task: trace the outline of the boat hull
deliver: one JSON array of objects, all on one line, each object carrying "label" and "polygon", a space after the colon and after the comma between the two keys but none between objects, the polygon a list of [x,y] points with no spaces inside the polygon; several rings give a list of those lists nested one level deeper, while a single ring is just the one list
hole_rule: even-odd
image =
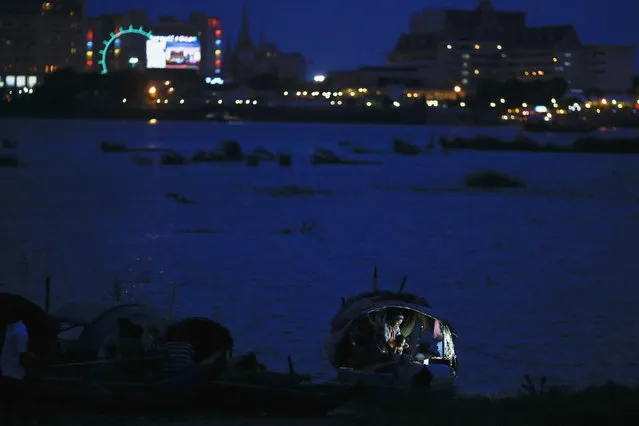
[{"label": "boat hull", "polygon": [[[455,378],[451,371],[450,367],[443,365],[430,365],[426,366],[421,363],[416,362],[407,364],[400,364],[392,366],[390,370],[382,372],[376,371],[365,371],[342,367],[338,369],[338,378],[340,382],[357,384],[365,389],[371,390],[388,389],[392,392],[399,390],[407,391],[416,390],[425,390],[430,392],[447,393],[452,393],[455,389]],[[430,380],[416,384],[415,379],[416,375],[420,375],[426,369]]]},{"label": "boat hull", "polygon": [[325,415],[329,412],[342,406],[353,399],[358,390],[358,386],[340,384],[282,383],[278,384],[227,380],[216,380],[209,389],[207,397],[216,407],[226,410],[239,411],[246,414],[263,414],[290,417],[313,417]]},{"label": "boat hull", "polygon": [[106,407],[128,409],[170,409],[195,403],[201,395],[208,391],[211,383],[219,373],[218,367],[211,365],[202,366],[198,365],[170,378],[162,379],[153,379],[146,377],[139,377],[94,374],[78,375],[44,374],[30,380],[29,387],[31,397],[35,402],[44,403],[53,403],[60,406],[69,405],[73,407],[96,408],[102,408]]}]

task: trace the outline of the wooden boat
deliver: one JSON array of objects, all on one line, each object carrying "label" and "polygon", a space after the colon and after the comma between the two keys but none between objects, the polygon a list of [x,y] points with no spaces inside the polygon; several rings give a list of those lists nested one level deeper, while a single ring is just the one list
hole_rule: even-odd
[{"label": "wooden boat", "polygon": [[[332,320],[327,350],[329,360],[338,372],[338,379],[347,383],[359,383],[365,387],[409,390],[420,389],[432,391],[453,391],[458,364],[454,341],[455,336],[448,322],[444,320],[432,310],[428,302],[422,297],[404,291],[406,277],[396,292],[379,290],[378,285],[377,270],[375,269],[372,291],[359,294],[347,300],[342,297],[342,305]],[[401,333],[407,340],[409,347],[402,355],[390,353],[383,343],[384,326],[391,317],[398,314],[403,315],[405,319],[401,326]]]},{"label": "wooden boat", "polygon": [[[165,378],[153,372],[152,366],[160,359],[149,356],[123,361],[92,361],[80,363],[70,363],[47,366],[34,372],[34,376],[30,381],[30,392],[33,399],[38,402],[54,403],[59,406],[69,405],[73,407],[92,408],[104,407],[126,409],[174,409],[191,403],[201,393],[207,390],[210,383],[219,373],[219,369],[214,367],[214,362],[221,353],[216,356],[199,363],[181,373]],[[150,367],[146,369],[139,367],[145,365]]]},{"label": "wooden boat", "polygon": [[[268,371],[257,363],[254,354],[250,353],[246,355],[230,361],[231,365],[223,375],[212,382],[206,396],[211,401],[218,407],[228,410],[240,411],[244,413],[263,414],[294,417],[321,416],[351,401],[358,391],[358,387],[354,384],[345,384],[333,382],[314,384],[310,375],[296,373],[289,356],[289,373],[284,373]],[[248,360],[249,367],[245,368]]]},{"label": "wooden boat", "polygon": [[[30,393],[36,401],[85,407],[98,406],[143,409],[173,408],[191,403],[201,393],[207,390],[210,382],[225,369],[227,350],[201,344],[201,336],[191,332],[188,323],[180,322],[175,326],[166,327],[162,320],[142,305],[117,303],[97,304],[66,304],[53,317],[60,325],[59,343],[60,351],[40,366],[31,371]],[[196,354],[194,364],[170,376],[163,372],[164,362],[167,358],[157,343],[162,341],[166,331],[174,336],[187,332],[191,333],[181,340],[190,343],[189,339],[194,339],[193,346]],[[135,337],[124,336],[122,321],[135,331]],[[184,321],[201,322],[201,318]]]}]

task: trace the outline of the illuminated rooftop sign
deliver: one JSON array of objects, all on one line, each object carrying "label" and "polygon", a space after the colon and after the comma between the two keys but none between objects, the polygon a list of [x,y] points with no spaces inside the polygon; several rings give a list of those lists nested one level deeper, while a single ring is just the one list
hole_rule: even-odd
[{"label": "illuminated rooftop sign", "polygon": [[168,42],[174,42],[193,43],[199,40],[196,36],[174,35],[153,35],[151,39]]}]

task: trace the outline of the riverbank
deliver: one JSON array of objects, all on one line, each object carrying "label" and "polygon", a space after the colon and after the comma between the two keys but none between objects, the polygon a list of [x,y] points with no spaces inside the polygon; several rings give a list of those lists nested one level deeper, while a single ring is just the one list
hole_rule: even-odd
[{"label": "riverbank", "polygon": [[512,426],[599,426],[603,425],[628,426],[639,424],[639,410],[635,410],[639,397],[639,390],[610,384],[575,392],[555,390],[527,389],[520,397],[502,398],[464,396],[453,399],[444,397],[438,398],[417,394],[395,405],[357,403],[336,411],[330,415],[322,418],[277,418],[233,416],[216,413],[166,413],[162,415],[146,414],[93,414],[49,416],[47,422],[40,422],[41,425],[69,425],[92,424],[97,426],[117,423],[121,426],[202,426],[214,423],[219,426],[234,425],[259,426],[325,425],[344,426],[358,425],[385,426],[426,422],[432,426],[492,426],[497,425]]},{"label": "riverbank", "polygon": [[453,125],[470,124],[474,121],[467,112],[451,111],[440,111],[424,108],[396,108],[386,109],[364,108],[330,107],[263,106],[257,105],[244,106],[232,105],[213,105],[191,108],[166,108],[161,106],[157,108],[140,108],[123,106],[111,107],[104,107],[97,105],[87,105],[80,107],[70,107],[62,106],[54,108],[25,103],[18,105],[4,105],[0,107],[0,117],[13,118],[87,119],[147,121],[152,119],[166,121],[228,121],[223,117],[233,117],[233,120],[249,122],[277,122],[343,124],[347,123],[360,124],[418,125],[433,124],[446,124]]}]

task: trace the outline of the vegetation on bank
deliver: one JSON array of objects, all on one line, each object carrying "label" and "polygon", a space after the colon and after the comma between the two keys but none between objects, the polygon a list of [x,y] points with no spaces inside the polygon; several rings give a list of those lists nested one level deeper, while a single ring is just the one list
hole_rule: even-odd
[{"label": "vegetation on bank", "polygon": [[377,408],[369,410],[365,417],[369,425],[380,425],[409,424],[423,421],[432,426],[496,426],[596,426],[609,425],[622,426],[639,425],[639,411],[636,406],[639,401],[639,389],[633,389],[611,383],[603,386],[589,388],[579,392],[563,391],[552,389],[532,392],[528,391],[517,397],[510,398],[472,397],[464,397],[453,399],[433,399],[425,398],[413,399],[400,406],[396,406],[392,411]]}]

